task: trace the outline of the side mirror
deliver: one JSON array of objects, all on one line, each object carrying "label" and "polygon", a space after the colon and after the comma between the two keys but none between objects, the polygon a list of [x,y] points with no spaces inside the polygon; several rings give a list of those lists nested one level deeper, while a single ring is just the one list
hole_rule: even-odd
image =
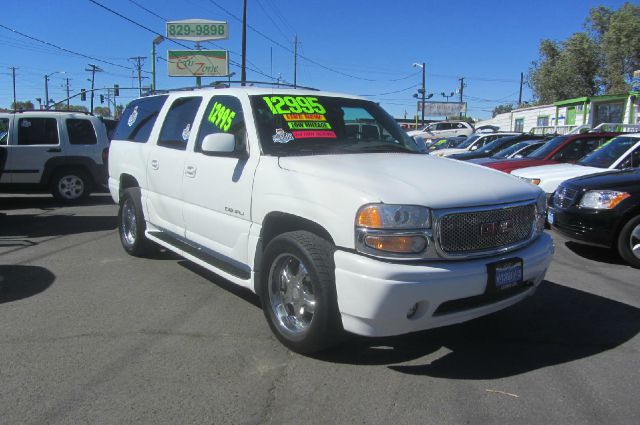
[{"label": "side mirror", "polygon": [[235,141],[235,137],[233,134],[223,133],[216,133],[214,134],[210,134],[204,137],[201,148],[203,153],[210,154],[231,153],[235,151],[236,142]]}]

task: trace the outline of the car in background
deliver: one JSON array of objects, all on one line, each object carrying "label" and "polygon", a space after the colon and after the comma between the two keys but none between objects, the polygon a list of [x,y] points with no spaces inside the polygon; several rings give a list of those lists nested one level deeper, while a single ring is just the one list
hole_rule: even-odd
[{"label": "car in background", "polygon": [[445,121],[441,122],[435,122],[428,125],[421,129],[410,131],[406,133],[412,137],[419,136],[425,139],[444,138],[458,136],[469,136],[474,132],[474,128],[469,123],[462,121]]},{"label": "car in background", "polygon": [[531,140],[544,140],[544,136],[539,136],[528,134],[523,134],[515,136],[510,136],[499,138],[477,150],[461,153],[449,155],[448,158],[466,161],[467,160],[489,157],[504,149],[512,146],[522,141]]},{"label": "car in background", "polygon": [[640,167],[628,170],[615,170],[595,175],[578,177],[563,182],[554,193],[548,209],[548,221],[555,230],[575,241],[591,245],[616,249],[622,258],[634,267],[640,268]]},{"label": "car in background", "polygon": [[427,149],[429,152],[442,149],[454,148],[458,146],[464,142],[468,137],[460,136],[462,137],[453,137],[433,140],[433,142],[429,145]]},{"label": "car in background", "polygon": [[609,141],[574,164],[557,164],[526,168],[515,170],[512,174],[540,187],[549,195],[553,193],[562,182],[575,177],[606,172],[607,170],[624,169],[640,167],[640,133],[620,135]]},{"label": "car in background", "polygon": [[521,158],[525,157],[546,143],[548,141],[544,139],[540,140],[528,140],[522,141],[501,150],[489,157],[472,159],[468,162],[479,164],[487,164],[511,158]]},{"label": "car in background", "polygon": [[431,153],[431,155],[440,156],[448,156],[454,154],[467,152],[476,150],[502,137],[519,135],[523,133],[503,132],[497,133],[475,133],[470,136],[461,144],[457,148],[442,149]]},{"label": "car in background", "polygon": [[602,145],[612,138],[622,134],[617,132],[609,132],[605,133],[586,133],[582,134],[558,136],[550,140],[542,146],[524,158],[514,158],[485,164],[491,168],[508,173],[517,169],[550,164],[554,164],[567,162],[571,163],[576,161],[588,154]]}]

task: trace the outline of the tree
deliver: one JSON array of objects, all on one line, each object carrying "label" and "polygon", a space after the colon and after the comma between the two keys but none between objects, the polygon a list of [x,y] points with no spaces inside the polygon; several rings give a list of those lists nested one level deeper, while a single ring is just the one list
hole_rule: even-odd
[{"label": "tree", "polygon": [[514,105],[512,104],[503,104],[495,107],[492,112],[492,117],[495,117],[496,115],[512,111],[514,109]]},{"label": "tree", "polygon": [[118,119],[121,117],[124,110],[124,105],[120,104],[115,107],[115,113],[114,118]]},{"label": "tree", "polygon": [[598,86],[597,77],[600,63],[597,43],[584,32],[577,32],[565,41],[559,42],[551,40],[543,40],[540,45],[540,59],[533,62],[528,76],[529,84],[533,91],[535,98],[542,104],[551,103],[559,100],[583,96],[592,96],[598,93]]},{"label": "tree", "polygon": [[96,116],[97,115],[104,117],[108,117],[111,116],[111,112],[109,107],[105,107],[97,106],[98,107],[95,107],[93,112]]},{"label": "tree", "polygon": [[68,109],[66,103],[59,103],[54,106],[55,111],[68,111],[66,110],[73,111],[84,112],[88,112],[88,110],[85,106],[79,105],[70,105]]},{"label": "tree", "polygon": [[11,108],[14,110],[31,110],[35,109],[33,102],[29,101],[16,101],[15,103],[11,102]]},{"label": "tree", "polygon": [[601,77],[606,94],[627,94],[630,88],[629,84],[634,70],[640,69],[640,6],[636,6],[630,3],[625,3],[620,9],[615,11],[602,6],[592,8],[586,22],[586,26],[591,32],[592,36],[599,45],[600,51],[600,61],[603,68]]}]

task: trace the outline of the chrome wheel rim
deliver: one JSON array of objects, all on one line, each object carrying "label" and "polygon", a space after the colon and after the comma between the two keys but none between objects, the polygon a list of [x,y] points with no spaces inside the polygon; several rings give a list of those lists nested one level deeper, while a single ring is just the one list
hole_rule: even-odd
[{"label": "chrome wheel rim", "polygon": [[135,207],[131,199],[126,199],[123,205],[122,210],[122,215],[121,232],[124,239],[126,243],[130,246],[134,245],[136,241],[137,235],[137,221],[135,211]]},{"label": "chrome wheel rim", "polygon": [[640,224],[639,224],[631,231],[629,243],[631,251],[636,258],[640,259]]},{"label": "chrome wheel rim", "polygon": [[297,257],[291,254],[280,254],[271,265],[268,284],[271,309],[279,326],[284,330],[294,334],[303,334],[311,324],[315,312],[316,300],[310,275],[304,263]]},{"label": "chrome wheel rim", "polygon": [[58,192],[63,198],[71,200],[80,198],[83,194],[85,189],[85,185],[83,180],[79,177],[75,175],[66,175],[61,178],[58,182]]}]

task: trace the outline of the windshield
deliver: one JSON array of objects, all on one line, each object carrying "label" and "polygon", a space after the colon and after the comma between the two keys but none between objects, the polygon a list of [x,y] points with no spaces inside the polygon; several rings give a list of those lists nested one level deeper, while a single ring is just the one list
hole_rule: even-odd
[{"label": "windshield", "polygon": [[527,158],[540,159],[544,159],[548,157],[551,153],[568,139],[568,136],[559,136],[550,140],[540,147],[531,153]]},{"label": "windshield", "polygon": [[517,143],[511,146],[501,150],[494,154],[493,157],[498,158],[506,158],[510,155],[525,147],[529,145],[529,142],[524,141],[526,142],[523,142]]},{"label": "windshield", "polygon": [[465,149],[471,146],[476,140],[480,138],[480,136],[469,136],[464,142],[458,146],[458,148],[463,149]]},{"label": "windshield", "polygon": [[629,137],[616,137],[607,142],[599,148],[587,155],[577,162],[577,163],[581,165],[602,168],[609,168],[629,149],[637,143],[640,139]]},{"label": "windshield", "polygon": [[338,153],[396,152],[420,153],[415,141],[402,130],[394,119],[375,103],[364,100],[319,96],[296,96],[277,94],[250,96],[261,145],[265,154],[278,156],[287,155],[327,154]]},{"label": "windshield", "polygon": [[481,148],[475,151],[475,152],[479,154],[490,153],[498,151],[504,145],[509,143],[513,140],[518,136],[512,136],[510,137],[503,137],[495,140],[487,144]]}]

